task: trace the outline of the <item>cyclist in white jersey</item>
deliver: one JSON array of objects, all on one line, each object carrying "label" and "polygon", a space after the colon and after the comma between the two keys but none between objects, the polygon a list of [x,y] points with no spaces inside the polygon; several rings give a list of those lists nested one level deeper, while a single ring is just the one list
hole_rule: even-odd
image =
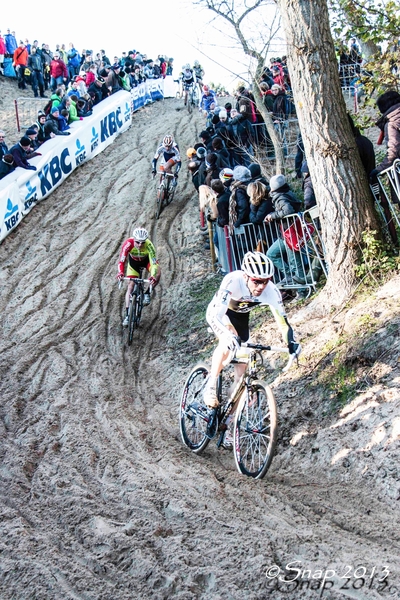
[{"label": "cyclist in white jersey", "polygon": [[[230,353],[238,350],[241,342],[249,341],[249,315],[250,311],[260,306],[268,305],[281,331],[282,336],[288,347],[289,353],[298,356],[301,350],[300,344],[295,341],[294,333],[287,319],[280,292],[273,282],[274,265],[267,256],[259,252],[247,252],[242,261],[241,270],[234,271],[225,276],[220,287],[207,308],[206,318],[218,339],[219,343],[213,354],[209,380],[204,390],[204,401],[210,409],[218,406],[216,387],[217,378],[223,367],[223,363],[229,358]],[[235,380],[239,380],[245,369],[247,364],[235,364]]]}]

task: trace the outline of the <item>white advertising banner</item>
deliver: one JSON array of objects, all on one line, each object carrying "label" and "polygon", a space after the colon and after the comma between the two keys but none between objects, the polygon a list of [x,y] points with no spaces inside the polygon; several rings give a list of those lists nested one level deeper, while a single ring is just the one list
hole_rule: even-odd
[{"label": "white advertising banner", "polygon": [[92,115],[74,123],[70,127],[70,136],[58,136],[44,143],[40,148],[41,156],[35,157],[28,162],[36,167],[35,171],[18,168],[0,181],[0,242],[16,227],[24,216],[40,201],[45,198],[69,176],[77,167],[101,152],[114,141],[117,135],[127,130],[131,123],[131,92],[119,91],[95,106]]}]

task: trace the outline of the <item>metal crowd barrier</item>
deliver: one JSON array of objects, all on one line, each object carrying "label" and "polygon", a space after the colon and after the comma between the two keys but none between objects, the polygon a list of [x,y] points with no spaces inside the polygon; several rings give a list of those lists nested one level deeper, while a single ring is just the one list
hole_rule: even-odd
[{"label": "metal crowd barrier", "polygon": [[49,100],[44,98],[36,98],[20,97],[15,100],[16,121],[18,132],[28,128],[37,121],[39,111],[44,109]]},{"label": "metal crowd barrier", "polygon": [[381,217],[387,239],[397,249],[400,244],[400,159],[396,159],[391,167],[378,174],[376,183],[370,186],[375,199],[375,203],[377,210]]},{"label": "metal crowd barrier", "polygon": [[223,228],[216,226],[216,236],[218,261],[221,266],[221,272],[226,273],[240,268],[241,262],[245,253],[250,250],[256,250],[261,251],[271,258],[275,266],[275,272],[274,281],[279,288],[301,290],[308,296],[316,289],[316,285],[322,274],[327,278],[327,266],[318,215],[319,211],[317,206],[303,213],[292,214],[279,221],[263,222],[260,226],[250,223],[237,228],[231,233],[227,225]]}]

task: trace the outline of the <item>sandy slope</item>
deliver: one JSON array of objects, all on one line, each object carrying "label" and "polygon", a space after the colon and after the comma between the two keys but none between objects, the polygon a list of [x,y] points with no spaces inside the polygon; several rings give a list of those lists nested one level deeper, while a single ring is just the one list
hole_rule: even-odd
[{"label": "sandy slope", "polygon": [[[198,231],[198,208],[189,178],[183,168],[176,197],[157,223],[152,219],[155,191],[150,175],[150,160],[160,136],[172,130],[183,149],[193,144],[203,124],[198,113],[189,118],[174,99],[147,108],[134,116],[132,128],[96,159],[83,166],[22,222],[0,247],[2,331],[0,429],[0,488],[1,492],[0,591],[1,599],[107,599],[158,598],[203,599],[320,598],[320,582],[283,584],[278,586],[264,575],[268,567],[298,561],[314,574],[329,568],[337,572],[325,588],[322,598],[400,598],[398,473],[387,487],[374,477],[363,478],[359,462],[351,470],[332,466],[331,456],[354,440],[355,433],[325,421],[318,434],[310,426],[318,414],[318,396],[290,396],[299,374],[277,380],[275,387],[279,398],[282,434],[277,456],[264,482],[254,482],[238,476],[231,453],[211,447],[203,457],[194,456],[181,445],[177,416],[179,393],[188,366],[198,358],[198,349],[210,349],[203,321],[194,333],[187,325],[194,310],[193,290],[207,280],[215,290],[219,279],[211,276]],[[114,282],[119,248],[136,223],[147,226],[158,249],[164,275],[155,299],[145,312],[134,347],[124,345],[121,324],[123,296]],[[398,370],[396,386],[391,382],[394,397],[376,404],[398,415]],[[303,322],[297,326],[304,338],[322,331],[324,324]],[[369,577],[375,565],[377,578],[386,564],[390,572],[387,581],[392,589]],[[394,431],[390,464],[397,464],[399,443]],[[365,566],[365,579],[355,581],[354,568]],[[290,442],[301,429],[307,430],[296,447]],[[376,427],[367,423],[365,435],[369,440]],[[369,399],[379,397],[379,385],[372,391]]]}]

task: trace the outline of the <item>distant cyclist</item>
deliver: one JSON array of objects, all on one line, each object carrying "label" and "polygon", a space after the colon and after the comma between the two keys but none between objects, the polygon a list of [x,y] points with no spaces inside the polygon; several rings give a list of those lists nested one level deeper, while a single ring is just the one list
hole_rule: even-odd
[{"label": "distant cyclist", "polygon": [[202,89],[203,93],[200,100],[199,109],[204,111],[204,114],[207,116],[218,104],[216,93],[210,89],[208,85],[204,85]]},{"label": "distant cyclist", "polygon": [[183,95],[185,106],[187,102],[188,92],[190,87],[195,85],[195,77],[194,72],[189,63],[183,65],[182,70],[180,74],[180,78],[182,89],[181,98]]},{"label": "distant cyclist", "polygon": [[193,68],[193,72],[195,76],[196,82],[199,85],[200,97],[202,93],[203,80],[205,72],[204,71],[198,60],[195,60],[194,63]]},{"label": "distant cyclist", "polygon": [[[218,339],[219,343],[213,354],[210,376],[204,392],[204,401],[209,408],[214,408],[218,406],[216,391],[217,378],[223,367],[223,363],[228,359],[231,351],[237,351],[241,343],[249,340],[249,312],[258,307],[268,305],[281,331],[282,337],[288,345],[289,354],[299,356],[301,349],[301,345],[295,342],[294,333],[287,319],[280,292],[273,282],[274,265],[267,256],[259,252],[247,252],[244,256],[241,266],[241,270],[234,271],[225,276],[217,292],[207,309],[206,318]],[[239,380],[246,368],[246,363],[235,364],[235,381]]]},{"label": "distant cyclist", "polygon": [[[156,251],[154,246],[148,238],[148,230],[139,227],[134,229],[131,238],[129,238],[123,243],[119,259],[117,280],[122,280],[124,276],[126,266],[126,277],[134,279],[140,277],[140,270],[144,269],[148,270],[150,283],[154,288],[158,283],[161,275],[161,271],[156,258]],[[134,286],[134,281],[128,283],[126,298],[126,316],[123,322],[124,327],[128,326],[128,315],[130,295]],[[144,305],[150,304],[150,294],[148,289],[144,296]]]},{"label": "distant cyclist", "polygon": [[172,135],[165,135],[161,144],[157,149],[152,162],[152,174],[156,175],[157,162],[162,153],[163,154],[164,160],[164,172],[168,173],[172,173],[172,168],[176,165],[172,186],[177,186],[177,180],[181,165],[181,160],[179,148]]}]

